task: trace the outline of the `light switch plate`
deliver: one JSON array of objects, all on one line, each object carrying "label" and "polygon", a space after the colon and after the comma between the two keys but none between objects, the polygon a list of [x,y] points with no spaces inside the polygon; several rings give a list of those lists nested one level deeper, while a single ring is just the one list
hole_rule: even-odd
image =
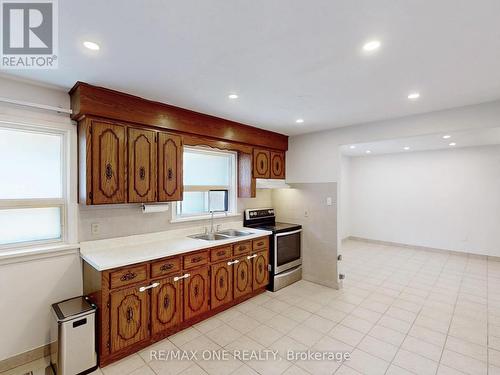
[{"label": "light switch plate", "polygon": [[328,206],[332,206],[332,199],[331,197],[327,197],[326,200],[326,205]]}]

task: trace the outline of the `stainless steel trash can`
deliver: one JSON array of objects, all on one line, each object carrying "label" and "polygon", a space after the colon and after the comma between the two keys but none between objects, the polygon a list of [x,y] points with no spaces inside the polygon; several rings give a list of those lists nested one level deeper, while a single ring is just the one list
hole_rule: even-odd
[{"label": "stainless steel trash can", "polygon": [[56,375],[70,375],[85,374],[94,371],[97,367],[96,339],[95,326],[96,306],[89,301],[87,297],[81,296],[59,302],[52,305],[51,343],[50,351],[51,353],[51,365],[53,370]]}]

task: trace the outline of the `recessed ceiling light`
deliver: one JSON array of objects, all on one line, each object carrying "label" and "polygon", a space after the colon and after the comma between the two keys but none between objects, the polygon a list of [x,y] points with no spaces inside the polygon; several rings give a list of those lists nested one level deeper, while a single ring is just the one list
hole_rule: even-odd
[{"label": "recessed ceiling light", "polygon": [[350,149],[354,149],[357,147],[354,145],[350,145],[349,147]]},{"label": "recessed ceiling light", "polygon": [[449,142],[449,146],[456,146],[456,143],[455,142],[451,142],[450,144]]},{"label": "recessed ceiling light", "polygon": [[229,94],[228,97],[230,99],[237,99],[239,96],[238,95],[233,93],[234,94]]},{"label": "recessed ceiling light", "polygon": [[443,137],[443,139],[447,139],[451,138],[451,135],[443,135],[442,139]]},{"label": "recessed ceiling light", "polygon": [[100,47],[97,43],[89,41],[84,41],[83,44],[86,48],[91,50],[96,51],[100,49]]},{"label": "recessed ceiling light", "polygon": [[416,92],[413,92],[408,95],[408,99],[413,100],[415,100],[419,98],[420,97],[420,93]]},{"label": "recessed ceiling light", "polygon": [[295,121],[297,123],[304,123],[304,119],[300,118]]},{"label": "recessed ceiling light", "polygon": [[366,150],[365,152],[368,154],[372,153],[371,152],[371,150]]},{"label": "recessed ceiling light", "polygon": [[380,48],[381,44],[382,43],[378,40],[373,40],[368,42],[363,45],[363,50],[366,52],[371,52],[376,50]]},{"label": "recessed ceiling light", "polygon": [[410,150],[410,147],[409,146],[405,146],[404,149],[405,150]]}]

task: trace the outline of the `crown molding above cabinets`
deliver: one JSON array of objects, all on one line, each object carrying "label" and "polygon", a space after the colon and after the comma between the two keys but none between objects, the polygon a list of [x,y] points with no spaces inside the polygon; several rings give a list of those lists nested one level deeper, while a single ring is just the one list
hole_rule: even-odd
[{"label": "crown molding above cabinets", "polygon": [[256,178],[285,179],[285,152],[288,148],[288,136],[220,118],[165,104],[81,82],[77,82],[69,92],[71,99],[72,119],[78,121],[79,155],[79,201],[88,205],[159,202],[182,200],[183,182],[182,157],[184,145],[210,147],[238,152],[238,197],[247,198],[256,196]]}]

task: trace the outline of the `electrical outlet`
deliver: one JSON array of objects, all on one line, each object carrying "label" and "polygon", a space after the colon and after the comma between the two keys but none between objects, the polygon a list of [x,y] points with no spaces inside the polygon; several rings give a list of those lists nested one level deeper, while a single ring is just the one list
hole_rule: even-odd
[{"label": "electrical outlet", "polygon": [[94,236],[95,235],[99,234],[100,230],[100,227],[98,223],[92,223],[91,226],[91,232]]}]

